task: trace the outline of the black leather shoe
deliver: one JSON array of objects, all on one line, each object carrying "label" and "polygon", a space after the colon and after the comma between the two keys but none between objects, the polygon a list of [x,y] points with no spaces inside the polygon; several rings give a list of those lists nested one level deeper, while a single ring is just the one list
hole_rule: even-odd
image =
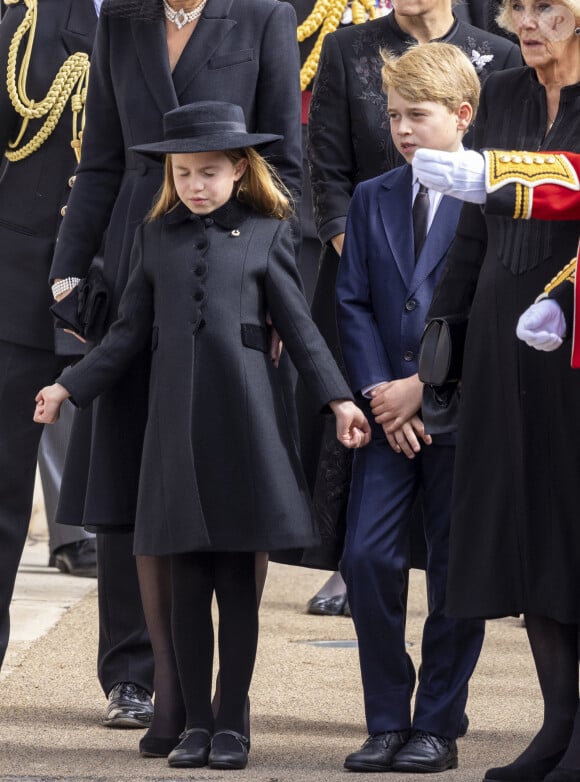
[{"label": "black leather shoe", "polygon": [[363,772],[382,772],[391,770],[393,758],[404,745],[408,738],[410,731],[393,731],[369,736],[360,749],[348,755],[343,766],[350,771]]},{"label": "black leather shoe", "polygon": [[484,782],[542,782],[549,773],[555,769],[564,754],[564,750],[549,756],[532,761],[517,762],[517,760],[507,766],[492,768],[486,771],[484,778]]},{"label": "black leather shoe", "polygon": [[180,738],[176,736],[174,737],[158,737],[144,735],[139,742],[139,752],[142,757],[147,758],[162,758],[167,757],[180,742]]},{"label": "black leather shoe", "polygon": [[122,682],[115,685],[110,692],[108,698],[108,704],[103,722],[105,726],[113,728],[149,728],[153,714],[153,705],[149,693],[145,690],[130,682]]},{"label": "black leather shoe", "polygon": [[209,768],[226,770],[233,769],[243,769],[247,766],[248,760],[248,741],[246,737],[234,731],[226,730],[222,730],[215,733],[212,739],[208,762]]},{"label": "black leather shoe", "polygon": [[94,539],[86,538],[60,547],[55,550],[50,557],[49,562],[49,566],[56,567],[60,571],[75,576],[97,578],[97,572],[96,544]]},{"label": "black leather shoe", "polygon": [[457,768],[458,762],[457,744],[455,740],[420,730],[415,730],[406,744],[394,757],[391,767],[393,771],[424,773],[439,772]]},{"label": "black leather shoe", "polygon": [[211,740],[211,734],[207,730],[199,728],[194,728],[185,731],[178,745],[169,753],[168,760],[169,766],[180,768],[196,768],[206,766],[208,762],[208,757],[210,752]]},{"label": "black leather shoe", "polygon": [[347,599],[346,593],[342,593],[334,596],[328,597],[316,595],[309,600],[307,604],[307,613],[317,615],[339,616],[343,614]]}]

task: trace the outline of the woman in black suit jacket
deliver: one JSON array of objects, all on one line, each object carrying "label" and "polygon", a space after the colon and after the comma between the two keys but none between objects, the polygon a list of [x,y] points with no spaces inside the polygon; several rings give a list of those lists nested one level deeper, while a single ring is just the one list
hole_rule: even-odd
[{"label": "woman in black suit jacket", "polygon": [[[28,530],[38,449],[42,429],[31,421],[30,398],[39,382],[52,378],[63,364],[63,359],[55,355],[55,332],[48,308],[51,302],[50,291],[46,283],[60,220],[60,211],[70,192],[68,181],[77,163],[71,147],[72,117],[70,99],[65,99],[62,113],[49,134],[44,137],[45,116],[30,118],[19,143],[13,144],[21,132],[26,95],[45,105],[51,101],[46,98],[63,63],[76,68],[80,81],[86,76],[97,20],[92,0],[45,0],[32,4],[13,0],[5,5],[0,32],[0,150],[2,157],[0,172],[0,572],[0,666],[3,660],[9,636],[9,608],[18,566]],[[8,54],[15,37],[21,37],[15,69],[10,68]],[[32,37],[32,43],[27,74],[22,55]],[[36,13],[38,21],[35,29],[26,29],[25,17],[31,18]],[[18,82],[23,75],[23,87]]]},{"label": "woman in black suit jacket", "polygon": [[[136,228],[143,219],[162,180],[161,165],[127,150],[130,146],[146,144],[162,137],[162,115],[179,105],[215,98],[242,106],[250,133],[264,128],[285,138],[273,145],[269,156],[289,190],[297,197],[301,184],[299,64],[294,11],[289,4],[271,0],[208,0],[200,16],[181,27],[164,18],[162,0],[104,0],[93,56],[82,161],[57,247],[50,275],[55,279],[83,278],[107,228],[103,272],[112,293],[112,319],[128,277],[129,253]],[[147,402],[146,396],[149,356],[141,355],[124,378],[95,402],[91,421],[82,413],[78,424],[93,428],[90,456],[75,451],[75,429],[64,476],[61,503],[61,521],[82,519],[85,525],[102,530],[131,530],[134,521],[140,458]],[[141,749],[147,751],[147,739],[177,739],[185,723],[172,651],[169,623],[162,624],[170,598],[167,562],[163,558],[137,557],[142,597],[155,655],[156,716]],[[103,534],[113,553],[117,544],[114,535]],[[183,2],[186,12],[201,4]],[[169,6],[178,11],[180,3],[170,0]]]}]

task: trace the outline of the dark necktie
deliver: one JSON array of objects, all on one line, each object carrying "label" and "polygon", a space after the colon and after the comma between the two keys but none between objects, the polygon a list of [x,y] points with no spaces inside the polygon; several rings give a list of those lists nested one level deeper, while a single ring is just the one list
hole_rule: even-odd
[{"label": "dark necktie", "polygon": [[427,233],[429,210],[429,197],[427,188],[423,185],[419,185],[419,190],[414,201],[412,210],[414,241],[415,260],[417,260],[426,238]]}]

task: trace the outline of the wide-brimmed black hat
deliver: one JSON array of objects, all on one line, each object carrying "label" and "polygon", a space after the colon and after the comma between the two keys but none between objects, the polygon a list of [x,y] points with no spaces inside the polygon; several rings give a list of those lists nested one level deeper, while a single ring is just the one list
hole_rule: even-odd
[{"label": "wide-brimmed black hat", "polygon": [[216,101],[201,101],[182,106],[165,114],[163,118],[164,139],[158,142],[129,147],[133,151],[156,157],[170,153],[184,153],[227,150],[248,147],[259,147],[283,139],[280,135],[260,133],[248,133],[242,108],[234,104]]}]

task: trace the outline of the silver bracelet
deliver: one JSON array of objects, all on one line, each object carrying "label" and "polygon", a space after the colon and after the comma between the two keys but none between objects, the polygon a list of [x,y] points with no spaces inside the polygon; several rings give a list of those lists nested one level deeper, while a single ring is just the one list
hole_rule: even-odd
[{"label": "silver bracelet", "polygon": [[51,287],[52,294],[55,299],[60,295],[65,292],[69,291],[75,288],[79,283],[81,278],[73,277],[66,277],[54,283]]}]

